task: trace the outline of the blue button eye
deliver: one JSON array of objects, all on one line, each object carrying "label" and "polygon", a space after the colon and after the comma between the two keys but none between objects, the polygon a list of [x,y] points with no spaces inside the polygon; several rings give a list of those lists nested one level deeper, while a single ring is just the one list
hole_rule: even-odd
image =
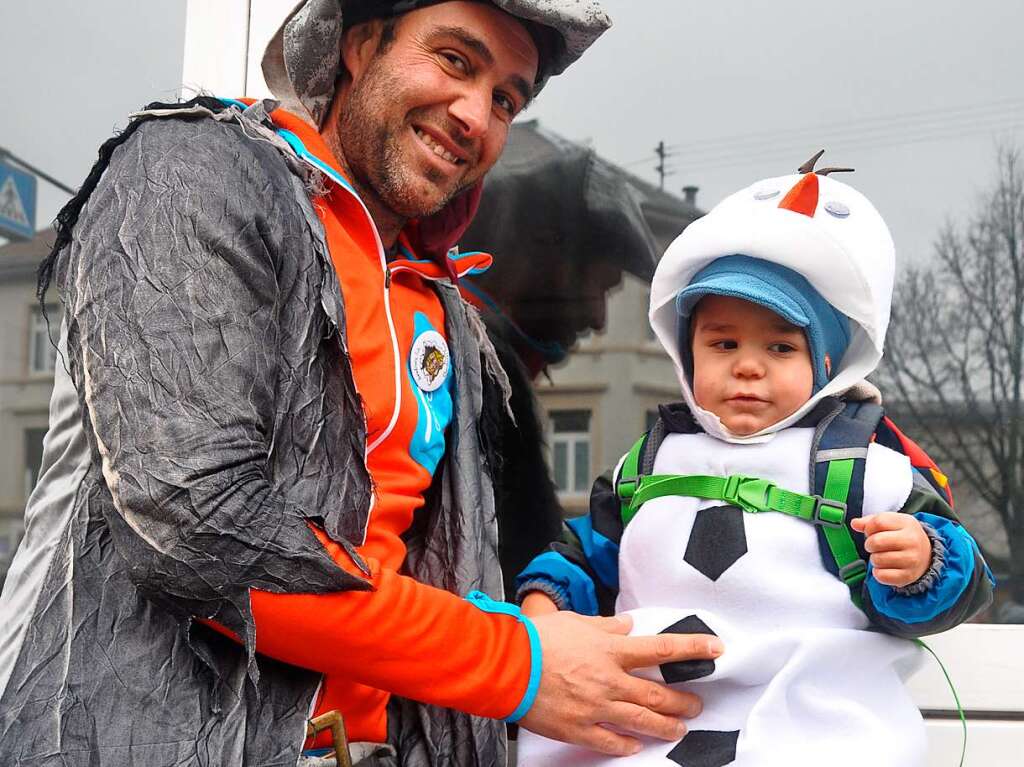
[{"label": "blue button eye", "polygon": [[760,201],[771,199],[778,196],[781,192],[777,189],[764,189],[754,192],[754,199]]},{"label": "blue button eye", "polygon": [[834,217],[842,219],[847,218],[850,214],[850,209],[844,203],[837,201],[829,201],[825,203],[824,207],[827,212]]}]

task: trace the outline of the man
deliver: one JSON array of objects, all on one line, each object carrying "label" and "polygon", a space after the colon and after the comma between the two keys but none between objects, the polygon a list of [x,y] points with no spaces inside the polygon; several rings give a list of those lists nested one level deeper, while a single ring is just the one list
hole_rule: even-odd
[{"label": "man", "polygon": [[481,327],[449,279],[470,267],[444,254],[469,221],[479,181],[500,154],[509,125],[547,76],[562,70],[607,24],[590,3],[531,0],[365,3],[307,0],[290,18],[267,50],[266,77],[291,112],[203,97],[182,105],[154,105],[105,147],[79,195],[62,213],[55,252],[41,270],[42,291],[52,273],[65,305],[61,347],[68,366],[57,371],[41,480],[28,505],[26,536],[5,584],[0,649],[0,761],[5,765],[295,765],[308,716],[338,709],[365,765],[503,764],[503,719],[617,754],[634,750],[638,743],[597,723],[664,738],[680,737],[682,716],[696,713],[697,699],[629,676],[627,668],[714,655],[707,637],[625,638],[626,623],[555,614],[533,622],[478,592],[500,594],[486,430],[478,421],[483,401],[508,387]]}]

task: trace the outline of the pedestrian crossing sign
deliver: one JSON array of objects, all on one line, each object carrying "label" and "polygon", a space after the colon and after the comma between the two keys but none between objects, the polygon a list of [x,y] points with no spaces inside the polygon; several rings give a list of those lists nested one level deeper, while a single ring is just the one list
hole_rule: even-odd
[{"label": "pedestrian crossing sign", "polygon": [[14,240],[29,240],[35,236],[36,180],[34,175],[15,168],[0,161],[0,235]]}]

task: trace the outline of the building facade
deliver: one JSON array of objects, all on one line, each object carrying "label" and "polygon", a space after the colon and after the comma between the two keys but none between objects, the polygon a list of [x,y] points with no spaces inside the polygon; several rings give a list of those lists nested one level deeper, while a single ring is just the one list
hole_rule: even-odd
[{"label": "building facade", "polygon": [[[0,449],[4,458],[0,463],[0,584],[5,575],[15,548],[22,535],[25,503],[38,477],[42,456],[42,443],[48,424],[49,399],[52,390],[54,367],[59,364],[55,347],[50,341],[51,334],[56,339],[57,325],[50,327],[35,296],[37,266],[51,248],[54,237],[52,230],[45,230],[29,241],[7,244],[0,248],[0,354]],[[51,305],[50,318],[60,316],[55,306]]]},{"label": "building facade", "polygon": [[[563,505],[568,514],[584,513],[594,477],[611,468],[641,434],[653,423],[658,404],[680,400],[680,389],[672,363],[654,337],[648,322],[649,284],[626,272],[620,285],[609,293],[607,300],[607,321],[605,329],[582,339],[565,362],[548,370],[548,376],[539,378],[534,389],[544,413],[551,469]],[[646,195],[642,207],[661,254],[687,225],[704,213],[695,206],[696,187],[686,187],[684,200],[633,177],[630,181]]]}]

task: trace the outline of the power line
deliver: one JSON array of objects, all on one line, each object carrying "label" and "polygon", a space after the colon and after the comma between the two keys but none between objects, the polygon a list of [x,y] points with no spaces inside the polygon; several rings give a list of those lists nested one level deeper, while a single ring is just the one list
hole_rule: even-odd
[{"label": "power line", "polygon": [[[911,134],[904,133],[876,137],[870,140],[859,140],[853,137],[841,142],[833,142],[842,150],[871,149],[944,140],[985,133],[1001,128],[1016,128],[1024,126],[1024,117],[1019,121],[1010,122],[1003,120],[989,121],[969,126],[937,126],[933,129]],[[687,171],[726,167],[750,163],[760,159],[787,156],[795,162],[806,159],[796,153],[807,149],[806,143],[799,146],[778,146],[755,152],[747,152],[731,153],[713,157],[687,164]]]},{"label": "power line", "polygon": [[831,133],[819,130],[812,133],[801,131],[776,140],[768,138],[758,142],[749,142],[744,145],[724,146],[713,149],[697,149],[677,154],[686,161],[701,163],[721,157],[725,158],[739,154],[766,151],[771,151],[783,146],[805,151],[819,148],[827,143],[841,144],[853,141],[880,140],[914,134],[924,131],[960,129],[1005,122],[1024,120],[1024,108],[1018,111],[1002,112],[979,115],[964,115],[938,120],[921,121],[903,126],[882,126],[852,130],[843,130]]},{"label": "power line", "polygon": [[14,163],[20,166],[70,195],[76,195],[76,190],[64,184],[48,174],[22,159],[18,157],[5,148],[0,147],[0,160],[6,160]]},{"label": "power line", "polygon": [[619,166],[624,168],[629,167],[633,167],[637,165],[644,164],[651,162],[657,158],[657,154],[653,155],[648,155],[642,158],[619,164]]},{"label": "power line", "polygon": [[[712,149],[734,149],[749,143],[760,144],[780,138],[793,138],[807,134],[817,137],[821,132],[836,131],[860,133],[866,131],[890,130],[905,122],[931,124],[937,120],[962,120],[985,116],[994,111],[1000,113],[1024,109],[1024,99],[1014,98],[950,108],[946,107],[892,115],[825,123],[794,129],[784,129],[703,139],[690,140],[684,143],[670,145],[667,150],[688,153],[706,151]],[[903,128],[913,128],[904,124]]]}]

